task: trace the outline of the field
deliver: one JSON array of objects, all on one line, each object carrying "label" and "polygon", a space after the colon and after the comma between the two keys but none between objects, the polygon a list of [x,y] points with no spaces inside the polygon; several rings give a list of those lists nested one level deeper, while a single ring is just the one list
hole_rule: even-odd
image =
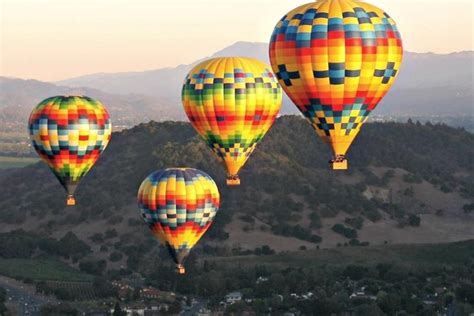
[{"label": "field", "polygon": [[46,281],[46,285],[50,288],[55,290],[59,289],[63,289],[67,291],[68,295],[76,300],[82,301],[85,300],[92,300],[96,298],[94,291],[92,282],[76,282],[66,281],[68,282],[62,281]]},{"label": "field", "polygon": [[38,159],[33,157],[12,157],[0,156],[0,169],[23,168],[21,167],[23,167],[34,163],[38,161]]},{"label": "field", "polygon": [[210,259],[227,265],[250,266],[265,264],[268,265],[299,267],[320,266],[326,265],[335,266],[341,266],[349,264],[347,263],[369,266],[375,265],[379,263],[389,263],[397,265],[419,267],[454,265],[456,266],[465,265],[469,262],[474,262],[474,240],[460,242],[437,244],[395,245],[360,247],[344,247],[329,249],[312,250],[281,253],[276,255],[264,256],[247,256]]},{"label": "field", "polygon": [[93,279],[91,275],[86,274],[72,268],[65,264],[55,260],[41,259],[0,259],[0,274],[10,277],[19,279],[23,279],[27,278],[38,281],[46,280],[50,281],[54,280],[63,281],[90,281]]}]

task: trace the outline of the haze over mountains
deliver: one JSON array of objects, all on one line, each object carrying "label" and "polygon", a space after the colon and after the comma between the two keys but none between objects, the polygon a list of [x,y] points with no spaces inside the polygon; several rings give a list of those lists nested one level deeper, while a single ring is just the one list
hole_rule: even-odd
[{"label": "haze over mountains", "polygon": [[[474,57],[474,51],[448,54],[418,53],[405,52],[404,60],[400,74],[392,90],[375,113],[383,115],[414,115],[418,116],[435,115],[463,115],[470,112],[472,116],[473,78],[472,72]],[[179,101],[182,81],[189,70],[201,60],[189,65],[181,65],[175,68],[166,68],[140,72],[132,72],[112,74],[93,74],[65,80],[57,82],[63,85],[77,87],[83,86],[92,87],[112,93],[136,93]],[[269,63],[267,43],[238,42],[214,54],[209,57],[234,56],[242,56],[256,58]],[[286,99],[283,114],[296,113],[294,106]]]},{"label": "haze over mountains", "polygon": [[[107,105],[115,125],[128,126],[147,121],[180,120],[186,119],[180,101],[181,86],[183,79],[189,70],[203,58],[189,65],[138,72],[114,73],[107,74],[103,73],[94,74],[63,80],[55,83],[0,77],[0,119],[3,123],[3,129],[23,125],[27,119],[32,107],[48,96],[62,94],[83,94],[100,100]],[[463,117],[471,119],[473,115],[473,71],[474,51],[449,54],[417,53],[406,52],[400,74],[393,88],[374,113],[383,116],[404,117]],[[244,56],[256,58],[268,62],[268,45],[264,43],[238,42],[217,52],[209,57],[232,56]],[[298,112],[289,99],[285,97],[281,114],[294,114]]]},{"label": "haze over mountains", "polygon": [[85,87],[77,88],[62,86],[35,80],[25,80],[0,77],[0,122],[4,123],[0,130],[23,130],[32,108],[42,100],[48,97],[56,95],[86,95],[97,99],[106,105],[112,117],[115,126],[131,126],[140,122],[152,120],[165,120],[181,118],[182,110],[173,103],[163,99],[158,100],[154,97],[134,94],[114,94],[105,92],[92,88]]}]

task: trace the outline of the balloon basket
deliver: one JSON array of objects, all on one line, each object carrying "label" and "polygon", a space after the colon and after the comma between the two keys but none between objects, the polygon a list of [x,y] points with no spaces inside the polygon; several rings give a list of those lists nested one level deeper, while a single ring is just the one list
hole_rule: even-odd
[{"label": "balloon basket", "polygon": [[240,178],[238,178],[238,176],[236,177],[228,177],[226,181],[226,184],[229,186],[236,186],[240,185]]},{"label": "balloon basket", "polygon": [[182,275],[186,274],[185,273],[185,268],[184,266],[180,264],[181,265],[177,265],[176,268],[176,270],[177,274]]},{"label": "balloon basket", "polygon": [[346,159],[342,160],[344,161],[331,161],[330,165],[333,170],[347,170],[348,168],[348,163]]},{"label": "balloon basket", "polygon": [[76,205],[76,203],[75,199],[72,195],[67,197],[67,201],[66,202],[67,206],[72,206]]}]

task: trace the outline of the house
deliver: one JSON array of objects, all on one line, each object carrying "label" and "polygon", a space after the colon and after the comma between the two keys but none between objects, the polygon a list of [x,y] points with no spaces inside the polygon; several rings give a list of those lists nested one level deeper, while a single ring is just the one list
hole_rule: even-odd
[{"label": "house", "polygon": [[113,286],[118,289],[132,289],[133,291],[133,287],[132,287],[127,283],[123,281],[119,280],[116,280],[111,282],[112,286]]},{"label": "house", "polygon": [[199,316],[210,316],[212,315],[211,310],[205,308],[201,308],[196,315]]},{"label": "house", "polygon": [[350,299],[355,299],[357,298],[374,300],[374,301],[376,300],[376,296],[372,295],[368,295],[365,291],[366,287],[362,287],[358,289],[350,295]]},{"label": "house", "polygon": [[423,300],[423,303],[426,305],[436,305],[438,303],[438,299],[437,294],[433,295],[426,295]]},{"label": "house", "polygon": [[447,289],[446,287],[436,287],[435,289],[435,293],[439,295],[444,293],[448,290]]},{"label": "house", "polygon": [[[145,316],[145,306],[141,306],[135,305],[137,306],[128,306],[124,307],[121,309],[124,314],[128,316],[129,315]],[[113,314],[114,313],[114,309],[110,309],[110,314]],[[105,314],[108,315],[110,315],[109,314]]]},{"label": "house", "polygon": [[161,292],[157,289],[153,287],[147,287],[140,290],[140,295],[142,298],[153,299],[157,299],[161,297]]},{"label": "house", "polygon": [[315,295],[311,292],[307,292],[309,293],[304,294],[301,296],[303,300],[309,300]]},{"label": "house", "polygon": [[284,313],[283,316],[298,316],[302,313],[301,312],[295,309],[291,309],[291,310]]},{"label": "house", "polygon": [[[159,306],[146,306],[142,304],[132,304],[132,305],[122,308],[122,311],[128,316],[153,316],[162,314],[160,311],[160,307],[167,311],[167,306],[166,304]],[[111,308],[110,312],[111,314],[115,311]],[[110,314],[106,314],[104,315],[108,315]]]},{"label": "house", "polygon": [[257,284],[264,283],[262,282],[267,282],[268,280],[269,279],[265,277],[261,277],[261,276],[257,278],[256,283]]},{"label": "house", "polygon": [[227,294],[225,297],[225,302],[228,304],[234,304],[234,303],[242,300],[242,293],[240,292],[234,292]]},{"label": "house", "polygon": [[113,280],[112,285],[117,291],[117,294],[120,300],[125,300],[129,295],[129,294],[133,293],[134,288],[127,283],[122,281],[114,281]]},{"label": "house", "polygon": [[[163,315],[163,312],[158,309],[146,309],[144,315],[145,316],[156,316]],[[167,308],[163,308],[163,310],[167,310]]]},{"label": "house", "polygon": [[129,315],[144,316],[145,314],[145,309],[143,308],[126,308],[122,310],[126,313],[127,316]]}]

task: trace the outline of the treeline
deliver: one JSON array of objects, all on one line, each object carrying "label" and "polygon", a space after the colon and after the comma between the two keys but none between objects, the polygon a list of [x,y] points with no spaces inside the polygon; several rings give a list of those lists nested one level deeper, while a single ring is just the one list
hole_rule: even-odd
[{"label": "treeline", "polygon": [[5,258],[31,258],[39,251],[51,256],[55,256],[62,257],[66,259],[71,259],[75,262],[92,252],[91,251],[90,247],[82,241],[74,234],[70,232],[68,233],[58,240],[46,237],[30,232],[26,232],[22,230],[17,230],[6,233],[0,233],[0,257]]}]

